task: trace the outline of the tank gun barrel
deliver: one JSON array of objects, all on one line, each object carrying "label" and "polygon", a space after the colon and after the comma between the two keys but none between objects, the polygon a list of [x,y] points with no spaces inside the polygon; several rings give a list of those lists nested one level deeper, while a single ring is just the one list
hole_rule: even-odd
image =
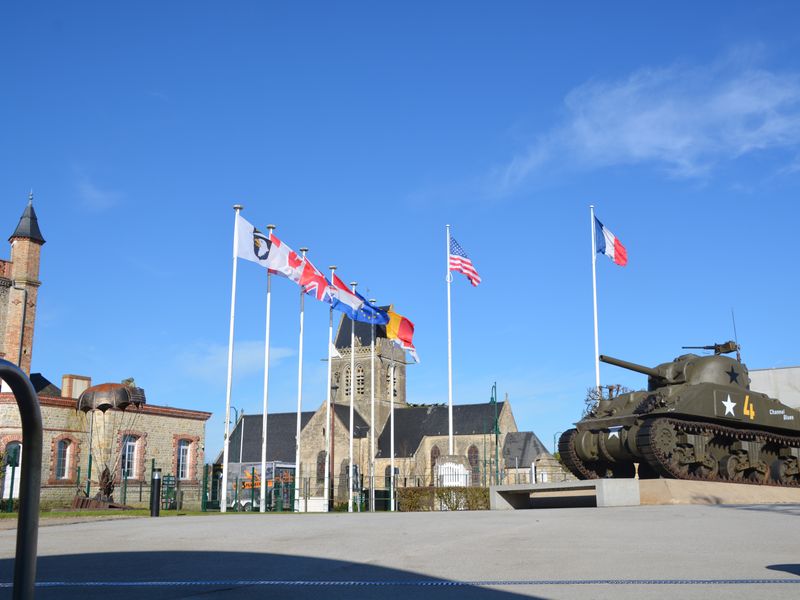
[{"label": "tank gun barrel", "polygon": [[666,380],[667,378],[657,370],[652,368],[640,365],[612,357],[603,355],[599,355],[599,360],[605,363],[613,365],[647,375],[659,379]]},{"label": "tank gun barrel", "polygon": [[694,349],[713,350],[715,355],[726,354],[734,352],[739,353],[740,347],[735,341],[728,341],[723,343],[703,346],[683,346],[682,349]]}]

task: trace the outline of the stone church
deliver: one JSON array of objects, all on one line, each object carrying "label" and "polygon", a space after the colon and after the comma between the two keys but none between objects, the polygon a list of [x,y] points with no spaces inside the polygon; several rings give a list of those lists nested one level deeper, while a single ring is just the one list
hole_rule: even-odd
[{"label": "stone church", "polygon": [[[124,410],[113,409],[78,410],[78,398],[93,385],[90,377],[79,375],[63,375],[60,388],[38,373],[30,373],[38,294],[41,251],[45,241],[41,232],[31,196],[15,230],[10,236],[11,254],[9,261],[0,260],[0,357],[19,366],[29,376],[39,397],[43,423],[42,507],[69,505],[77,495],[93,495],[98,492],[102,470],[107,467],[115,482],[114,501],[136,506],[146,506],[149,498],[149,485],[152,465],[161,469],[163,475],[172,475],[186,507],[199,507],[204,464],[205,424],[211,414],[206,412],[146,404]],[[3,457],[0,490],[3,500],[19,497],[19,468],[9,464],[10,457],[18,453],[24,462],[24,449],[19,411],[15,398],[4,382],[0,382],[0,453]],[[91,480],[87,481],[90,453],[94,462]]]},{"label": "stone church", "polygon": [[[391,433],[390,415],[391,401],[395,403],[394,417],[395,485],[400,487],[437,485],[436,463],[445,459],[463,463],[468,485],[490,485],[499,476],[504,480],[529,480],[533,465],[538,467],[539,481],[564,477],[562,469],[533,432],[518,432],[510,401],[453,406],[454,456],[446,457],[448,450],[448,408],[446,404],[418,405],[409,402],[406,393],[406,354],[387,338],[384,326],[375,326],[375,489],[389,488]],[[372,325],[355,322],[355,369],[351,372],[351,319],[342,314],[334,344],[339,356],[332,361],[332,419],[328,426],[324,399],[316,410],[302,413],[300,480],[311,497],[323,497],[326,458],[325,449],[326,427],[330,427],[334,441],[331,459],[333,495],[338,503],[346,500],[349,456],[349,414],[351,387],[354,397],[354,463],[364,487],[369,488],[372,366],[371,351]],[[238,421],[230,436],[229,463],[232,474],[246,477],[253,467],[260,472],[262,415],[248,415]],[[294,467],[296,413],[268,414],[267,459]],[[394,389],[390,389],[393,365],[395,369]],[[499,432],[495,441],[495,418]]]}]

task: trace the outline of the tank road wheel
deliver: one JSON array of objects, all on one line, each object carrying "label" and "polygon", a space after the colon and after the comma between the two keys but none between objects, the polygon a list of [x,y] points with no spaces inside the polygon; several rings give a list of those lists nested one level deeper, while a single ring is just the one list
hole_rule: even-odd
[{"label": "tank road wheel", "polygon": [[726,455],[719,461],[719,472],[721,476],[731,481],[743,481],[743,470],[739,468],[739,460],[737,456],[733,455]]},{"label": "tank road wheel", "polygon": [[758,464],[755,468],[748,470],[747,476],[746,478],[748,482],[756,484],[765,484],[767,480],[769,470],[766,464],[763,461],[758,463]]},{"label": "tank road wheel", "polygon": [[715,480],[719,473],[719,464],[713,457],[707,456],[703,462],[693,465],[691,471],[692,475],[700,479],[709,480]]},{"label": "tank road wheel", "polygon": [[796,485],[798,482],[798,465],[796,459],[777,458],[771,465],[770,474],[772,481],[784,485]]}]

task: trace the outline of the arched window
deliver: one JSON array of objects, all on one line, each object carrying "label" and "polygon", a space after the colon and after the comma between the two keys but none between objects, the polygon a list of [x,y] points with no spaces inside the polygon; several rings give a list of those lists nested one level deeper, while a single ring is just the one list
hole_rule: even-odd
[{"label": "arched window", "polygon": [[190,451],[192,443],[191,440],[186,439],[182,439],[178,441],[177,456],[177,475],[180,480],[185,480],[190,478],[190,466],[191,456]]},{"label": "arched window", "polygon": [[386,466],[385,471],[385,488],[389,489],[390,487],[391,489],[391,466]]},{"label": "arched window", "polygon": [[123,436],[121,451],[121,474],[123,478],[135,478],[136,474],[135,472],[137,455],[138,441],[138,436],[128,434]]},{"label": "arched window", "polygon": [[439,447],[436,445],[434,445],[431,450],[430,456],[431,460],[430,459],[431,469],[431,477],[433,481],[435,474],[435,466],[441,454]]},{"label": "arched window", "polygon": [[350,398],[351,388],[351,372],[349,366],[344,373],[344,395],[346,398]]},{"label": "arched window", "polygon": [[71,445],[71,441],[68,439],[63,439],[58,442],[56,450],[56,458],[55,477],[58,479],[67,479],[69,476],[69,464],[72,452]]},{"label": "arched window", "polygon": [[470,467],[471,477],[471,485],[476,486],[480,484],[479,451],[475,445],[471,445],[468,450],[467,456]]},{"label": "arched window", "polygon": [[325,476],[325,471],[326,453],[324,450],[319,452],[317,456],[316,467],[316,476],[317,484],[324,484]]},{"label": "arched window", "polygon": [[[386,386],[387,394],[392,384],[391,377],[391,366],[386,373]],[[397,397],[397,370],[395,370],[394,382],[393,397]]]},{"label": "arched window", "polygon": [[365,392],[365,374],[363,366],[359,365],[356,370],[356,395],[363,396]]}]

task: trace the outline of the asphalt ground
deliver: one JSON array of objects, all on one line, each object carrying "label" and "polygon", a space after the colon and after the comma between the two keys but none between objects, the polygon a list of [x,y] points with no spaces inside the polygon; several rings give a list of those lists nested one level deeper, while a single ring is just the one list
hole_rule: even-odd
[{"label": "asphalt ground", "polygon": [[[360,598],[419,599],[612,598],[800,598],[800,505],[720,506],[656,506],[438,513],[265,515],[253,514],[130,519],[41,524],[36,598],[260,598],[321,599]],[[0,598],[11,598],[15,530],[0,531]]]}]

